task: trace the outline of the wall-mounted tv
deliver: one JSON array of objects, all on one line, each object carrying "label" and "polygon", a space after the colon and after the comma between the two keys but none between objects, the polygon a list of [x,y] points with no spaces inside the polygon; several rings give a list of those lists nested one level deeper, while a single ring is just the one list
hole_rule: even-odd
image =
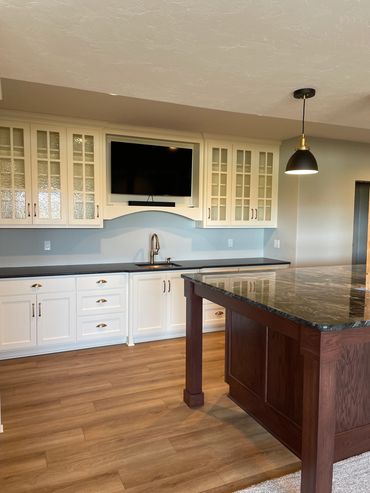
[{"label": "wall-mounted tv", "polygon": [[192,148],[146,143],[118,141],[110,141],[111,170],[111,194],[119,194],[153,196],[167,196],[190,197],[192,193],[192,172],[193,152]]}]

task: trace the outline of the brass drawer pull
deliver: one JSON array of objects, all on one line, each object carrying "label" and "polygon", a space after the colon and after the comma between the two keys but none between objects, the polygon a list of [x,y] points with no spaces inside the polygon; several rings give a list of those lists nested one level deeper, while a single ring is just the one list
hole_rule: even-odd
[{"label": "brass drawer pull", "polygon": [[99,299],[95,302],[98,303],[105,303],[109,300],[102,298],[100,299]]},{"label": "brass drawer pull", "polygon": [[34,284],[30,287],[35,288],[40,288],[43,286],[41,284],[37,283]]},{"label": "brass drawer pull", "polygon": [[219,310],[220,311],[216,311],[215,314],[216,316],[220,316],[224,315],[224,312]]},{"label": "brass drawer pull", "polygon": [[104,279],[101,279],[97,281],[97,284],[105,284],[108,282]]},{"label": "brass drawer pull", "polygon": [[103,323],[100,323],[96,325],[96,328],[103,328],[107,327],[107,324]]},{"label": "brass drawer pull", "polygon": [[36,317],[35,316],[35,303],[32,303],[32,318]]}]

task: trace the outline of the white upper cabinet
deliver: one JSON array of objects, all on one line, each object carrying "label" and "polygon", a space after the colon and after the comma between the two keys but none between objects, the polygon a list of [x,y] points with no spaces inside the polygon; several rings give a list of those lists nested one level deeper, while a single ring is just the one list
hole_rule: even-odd
[{"label": "white upper cabinet", "polygon": [[70,192],[69,201],[69,222],[72,224],[95,225],[99,226],[102,222],[101,214],[100,185],[101,178],[100,174],[101,170],[100,165],[100,135],[98,131],[75,129],[68,129],[67,136],[68,145],[69,181],[69,188]]},{"label": "white upper cabinet", "polygon": [[[160,211],[178,214],[196,221],[199,226],[209,228],[265,228],[277,226],[277,195],[279,156],[278,144],[212,140],[195,135],[119,128],[111,129],[74,126],[73,122],[50,121],[40,120],[31,115],[28,123],[0,120],[0,227],[103,227],[103,219],[111,219],[128,214],[146,211]],[[151,202],[147,195],[111,193],[111,159],[110,144],[116,141],[153,145],[184,147],[192,150],[192,184],[190,196],[155,197]],[[134,154],[132,160],[135,164],[137,159]]]},{"label": "white upper cabinet", "polygon": [[52,227],[80,226],[102,227],[100,186],[101,176],[101,132],[97,129],[83,129],[34,123],[33,124],[0,121],[0,225],[4,227],[25,226],[43,226]]},{"label": "white upper cabinet", "polygon": [[277,191],[278,169],[278,145],[262,144],[242,144],[210,142],[207,147],[207,186],[205,218],[203,223],[204,227],[276,227],[277,219]]},{"label": "white upper cabinet", "polygon": [[207,150],[208,152],[208,161],[207,212],[207,224],[211,224],[214,226],[223,226],[230,222],[230,208],[229,201],[231,194],[231,158],[232,150],[231,146],[225,145],[210,145]]},{"label": "white upper cabinet", "polygon": [[46,127],[38,125],[31,125],[32,176],[33,191],[32,214],[33,224],[67,224],[67,178],[66,155],[66,136],[65,129],[57,127]]},{"label": "white upper cabinet", "polygon": [[5,122],[0,122],[0,224],[8,225],[13,224],[32,224],[31,203],[31,171],[29,155],[30,151],[30,137],[29,126],[22,124],[13,124]]}]

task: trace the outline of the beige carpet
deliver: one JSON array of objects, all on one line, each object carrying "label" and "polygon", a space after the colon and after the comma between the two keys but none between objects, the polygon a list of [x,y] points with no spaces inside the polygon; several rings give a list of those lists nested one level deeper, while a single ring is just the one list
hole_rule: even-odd
[{"label": "beige carpet", "polygon": [[[352,457],[343,461],[334,464],[333,481],[332,493],[370,493],[370,451],[361,455]],[[295,473],[271,480],[255,485],[246,489],[240,490],[236,493],[300,493],[300,484],[301,472]]]}]

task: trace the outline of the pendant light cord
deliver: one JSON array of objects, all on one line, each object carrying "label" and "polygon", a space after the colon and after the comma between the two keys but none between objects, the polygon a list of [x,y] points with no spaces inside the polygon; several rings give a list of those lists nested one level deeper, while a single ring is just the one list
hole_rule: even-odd
[{"label": "pendant light cord", "polygon": [[304,135],[305,116],[305,110],[306,96],[304,96],[303,99],[303,108],[302,125],[302,135]]}]

